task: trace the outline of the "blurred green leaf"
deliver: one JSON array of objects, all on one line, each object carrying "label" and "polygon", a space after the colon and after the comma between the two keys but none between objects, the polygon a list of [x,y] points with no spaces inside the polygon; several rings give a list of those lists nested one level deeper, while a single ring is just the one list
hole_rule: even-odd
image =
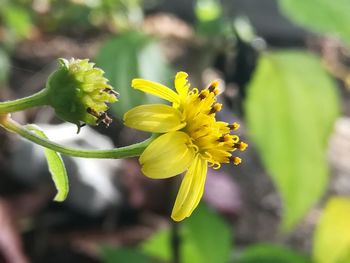
[{"label": "blurred green leaf", "polygon": [[[47,148],[44,148],[44,152],[47,160],[49,170],[57,190],[57,194],[54,198],[55,201],[61,202],[65,200],[68,194],[69,190],[69,186],[67,173],[62,159],[59,153],[56,152]],[[35,132],[39,136],[48,139],[48,138],[40,128],[35,125],[27,125],[26,127],[31,130]]]},{"label": "blurred green leaf", "polygon": [[207,21],[199,21],[195,26],[197,35],[203,35],[201,36],[209,37],[211,39],[218,37],[217,38],[232,36],[232,25],[228,23],[225,20],[221,19],[217,19],[219,20]]},{"label": "blurred green leaf", "polygon": [[223,263],[228,262],[232,246],[232,230],[224,221],[221,217],[206,206],[202,204],[193,212],[190,218],[186,219],[184,222],[182,231],[184,240],[183,247],[183,262],[188,263],[204,263],[202,262]]},{"label": "blurred green leaf", "polygon": [[168,262],[170,262],[172,257],[171,238],[171,234],[169,229],[165,229],[159,231],[155,234],[142,245],[142,249],[146,254],[151,255],[155,258]]},{"label": "blurred green leaf", "polygon": [[[201,263],[205,262],[212,263],[225,263],[229,261],[229,258],[232,247],[232,230],[224,221],[220,216],[212,211],[204,205],[200,205],[189,218],[180,223],[179,230],[181,243],[180,246],[180,261],[184,263]],[[171,237],[171,233],[169,229],[167,230],[161,230],[143,244],[142,248],[144,252],[153,257],[170,263],[172,258]]]},{"label": "blurred green leaf", "polygon": [[130,87],[132,78],[145,78],[167,85],[172,78],[168,67],[156,42],[148,36],[139,32],[128,32],[112,39],[106,42],[101,48],[97,56],[96,61],[99,67],[103,68],[106,73],[106,77],[109,78],[111,85],[121,94],[119,102],[113,105],[112,108],[121,118],[126,111],[135,106],[149,102],[149,96]]},{"label": "blurred green leaf", "polygon": [[300,25],[317,32],[331,34],[335,35],[350,43],[350,26],[349,28],[350,20],[350,1],[346,0],[339,0],[335,1],[325,0],[315,0],[311,1],[301,0],[279,0],[280,5],[285,14],[292,20]]},{"label": "blurred green leaf", "polygon": [[234,21],[233,25],[236,33],[239,38],[240,39],[249,44],[253,42],[257,37],[256,33],[252,25],[247,17],[244,17],[240,16],[242,17],[237,17]]},{"label": "blurred green leaf", "polygon": [[196,3],[195,8],[195,12],[198,20],[204,22],[216,20],[221,16],[222,12],[221,3],[217,0],[197,0]]},{"label": "blurred green leaf", "polygon": [[117,262],[124,263],[151,263],[147,256],[143,254],[143,253],[136,249],[122,248],[118,248],[102,247],[101,250],[103,261],[105,263],[119,263]]},{"label": "blurred green leaf", "polygon": [[90,18],[91,9],[88,7],[84,5],[80,4],[71,4],[73,3],[67,4],[67,2],[64,6],[64,11],[61,11],[62,18],[61,16],[60,20],[60,24],[59,26],[63,29],[67,30],[72,27],[74,28],[78,28],[82,30],[85,30],[90,28],[91,27]]},{"label": "blurred green leaf", "polygon": [[251,246],[243,251],[236,263],[294,263],[312,263],[309,259],[304,256],[284,247],[270,244],[258,244]]},{"label": "blurred green leaf", "polygon": [[5,83],[8,77],[9,71],[9,61],[7,53],[2,49],[0,47],[0,87],[1,89],[1,85]]},{"label": "blurred green leaf", "polygon": [[316,263],[350,263],[350,199],[342,197],[333,197],[328,201],[318,224],[314,235],[313,256]]},{"label": "blurred green leaf", "polygon": [[324,192],[328,179],[328,168],[326,158],[327,141],[335,120],[339,113],[339,105],[336,86],[322,67],[319,59],[309,53],[298,51],[285,51],[263,54],[260,58],[254,77],[249,85],[248,94],[245,105],[250,134],[257,147],[263,162],[281,195],[283,202],[284,214],[282,226],[285,230],[289,229],[317,202]]},{"label": "blurred green leaf", "polygon": [[30,15],[30,12],[26,9],[16,5],[9,4],[5,4],[0,8],[1,15],[5,24],[9,29],[11,31],[15,33],[19,38],[23,38],[28,37],[31,31],[33,26]]}]

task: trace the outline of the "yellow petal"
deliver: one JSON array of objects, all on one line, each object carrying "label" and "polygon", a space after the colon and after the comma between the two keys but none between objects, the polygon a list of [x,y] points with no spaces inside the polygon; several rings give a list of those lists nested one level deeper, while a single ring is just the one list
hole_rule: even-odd
[{"label": "yellow petal", "polygon": [[172,107],[167,105],[157,104],[151,104],[149,105],[142,105],[134,108],[125,113],[124,118],[124,124],[129,127],[136,129],[145,131],[158,133],[162,133],[179,130],[179,129],[183,128],[186,124],[182,119],[181,113],[176,109]]},{"label": "yellow petal", "polygon": [[176,74],[175,81],[175,88],[180,97],[181,100],[183,101],[186,97],[188,93],[188,90],[190,86],[188,83],[187,76],[188,78],[188,74],[184,72],[179,72]]},{"label": "yellow petal", "polygon": [[197,206],[203,194],[204,190],[205,181],[207,172],[207,161],[201,158],[200,155],[197,155],[194,162],[192,163],[184,177],[179,190],[171,216],[174,221],[180,221],[187,217],[189,217],[193,211]]},{"label": "yellow petal", "polygon": [[180,98],[178,94],[169,88],[161,84],[154,82],[142,79],[133,79],[132,82],[132,87],[134,88],[142,91],[159,97],[174,103],[179,103]]},{"label": "yellow petal", "polygon": [[142,172],[147,176],[151,178],[158,179],[166,178],[174,176],[183,172],[190,166],[191,162],[193,162],[195,154],[195,151],[193,147],[189,146],[191,144],[189,136],[183,132],[176,131],[174,132],[170,132],[162,135],[153,141],[145,150],[140,157],[140,162],[142,166]]}]

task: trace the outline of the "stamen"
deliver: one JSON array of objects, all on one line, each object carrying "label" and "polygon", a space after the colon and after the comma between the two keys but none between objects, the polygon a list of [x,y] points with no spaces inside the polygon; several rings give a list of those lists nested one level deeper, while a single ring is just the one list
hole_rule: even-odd
[{"label": "stamen", "polygon": [[97,116],[96,124],[98,125],[102,122],[104,123],[107,128],[112,122],[112,119],[108,116],[106,112],[102,112],[99,116],[98,118]]},{"label": "stamen", "polygon": [[224,137],[226,136],[222,136],[216,141],[221,142],[225,142],[225,138]]},{"label": "stamen", "polygon": [[242,159],[238,157],[231,157],[231,161],[232,161],[234,165],[239,165],[242,161]]},{"label": "stamen", "polygon": [[244,151],[248,146],[248,144],[243,142],[239,142],[241,143],[235,143],[234,146],[235,147],[241,151]]},{"label": "stamen", "polygon": [[97,112],[92,109],[93,108],[88,107],[86,111],[88,111],[86,112],[97,118],[101,117],[100,116]]},{"label": "stamen", "polygon": [[216,113],[217,112],[221,110],[222,106],[222,104],[218,103],[216,103],[211,109],[209,113],[210,114]]},{"label": "stamen", "polygon": [[98,113],[89,107],[88,107],[86,111],[93,116],[97,118],[96,123],[98,125],[102,122],[104,123],[107,128],[112,122],[112,119],[108,116],[106,112]]},{"label": "stamen", "polygon": [[231,130],[235,131],[239,129],[240,125],[239,123],[235,122],[230,125],[227,126],[231,129],[229,130]]},{"label": "stamen", "polygon": [[120,94],[114,90],[110,88],[106,88],[102,90],[102,91],[107,93],[111,95],[113,95],[117,98],[119,98],[119,96]]},{"label": "stamen", "polygon": [[223,142],[230,142],[228,141],[232,140],[232,136],[228,134],[226,134],[222,136],[216,141]]},{"label": "stamen", "polygon": [[102,121],[105,125],[107,128],[112,122],[112,120],[106,113]]},{"label": "stamen", "polygon": [[199,97],[199,99],[203,100],[204,99],[209,95],[209,91],[207,90],[202,90],[198,97]]},{"label": "stamen", "polygon": [[213,92],[215,96],[216,95],[219,93],[219,89],[218,91],[217,87],[219,84],[220,83],[216,80],[217,81],[213,81],[210,85],[208,89],[210,91],[208,92]]}]

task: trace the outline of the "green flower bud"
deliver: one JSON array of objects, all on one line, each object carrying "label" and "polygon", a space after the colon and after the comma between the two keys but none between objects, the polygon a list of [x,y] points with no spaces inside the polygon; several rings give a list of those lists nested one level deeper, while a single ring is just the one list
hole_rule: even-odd
[{"label": "green flower bud", "polygon": [[112,87],[108,83],[108,79],[103,76],[104,73],[102,69],[94,67],[94,63],[90,63],[88,59],[75,59],[65,60],[67,59],[58,59],[59,68],[50,76],[46,85],[48,104],[54,108],[57,115],[64,120],[76,124],[79,132],[80,127],[86,124],[93,125],[97,125],[102,122],[107,126],[112,122],[106,113],[108,108],[107,103],[113,103],[117,101],[118,93],[114,91]]}]

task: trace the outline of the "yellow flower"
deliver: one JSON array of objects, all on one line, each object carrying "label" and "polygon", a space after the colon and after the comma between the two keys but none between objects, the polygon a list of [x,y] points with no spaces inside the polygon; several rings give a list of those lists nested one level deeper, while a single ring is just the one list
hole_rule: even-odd
[{"label": "yellow flower", "polygon": [[215,117],[217,111],[221,110],[221,104],[216,103],[217,88],[218,82],[214,80],[209,87],[201,91],[195,88],[191,90],[187,80],[188,75],[184,72],[178,72],[175,78],[175,86],[176,92],[163,85],[143,79],[133,79],[132,87],[170,101],[172,106],[158,104],[144,105],[133,108],[124,115],[124,123],[129,127],[145,131],[162,134],[151,143],[142,154],[139,159],[142,166],[142,171],[147,177],[158,179],[171,177],[186,171],[177,196],[171,217],[176,221],[180,221],[189,216],[197,206],[203,194],[208,165],[216,169],[220,168],[221,163],[231,163],[238,165],[242,160],[238,157],[232,156],[232,151],[238,150],[244,151],[248,144],[239,141],[239,137],[230,133],[240,127],[238,123],[229,124],[225,122],[217,121]]}]

